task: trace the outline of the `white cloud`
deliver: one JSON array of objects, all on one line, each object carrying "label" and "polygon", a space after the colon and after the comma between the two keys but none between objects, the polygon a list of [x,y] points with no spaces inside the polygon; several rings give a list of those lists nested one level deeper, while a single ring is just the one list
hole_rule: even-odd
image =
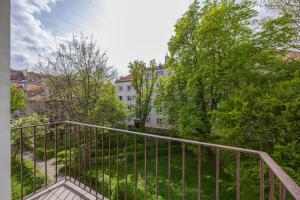
[{"label": "white cloud", "polygon": [[97,9],[93,9],[89,14],[89,18],[80,26],[85,33],[93,33],[103,48],[107,50],[110,62],[118,70],[121,75],[128,73],[127,63],[136,59],[142,59],[146,61],[155,58],[160,62],[164,62],[164,57],[167,52],[167,43],[174,31],[174,26],[178,18],[186,11],[192,0],[125,0],[103,0],[101,3],[102,11],[97,13]]},{"label": "white cloud", "polygon": [[37,13],[44,11],[50,12],[51,10],[49,6],[50,3],[55,3],[55,0],[37,0],[33,2],[26,0],[12,0],[12,10],[11,33],[11,51],[12,59],[11,63],[13,68],[24,68],[28,66],[31,66],[37,62],[38,54],[43,52],[48,53],[53,52],[56,48],[56,43],[67,39],[63,36],[56,37],[42,25],[40,21],[36,16]]}]

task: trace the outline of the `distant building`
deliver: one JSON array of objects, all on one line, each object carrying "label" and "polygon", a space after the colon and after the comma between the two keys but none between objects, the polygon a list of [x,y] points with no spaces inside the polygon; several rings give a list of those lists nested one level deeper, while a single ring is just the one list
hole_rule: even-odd
[{"label": "distant building", "polygon": [[21,110],[16,112],[12,114],[12,119],[16,119],[20,117],[29,116],[33,114],[34,113],[43,114],[45,110],[46,90],[44,79],[47,76],[40,74],[31,72],[21,71],[11,69],[11,84],[15,85],[17,88],[21,89],[25,92],[27,99],[27,107],[25,110]]},{"label": "distant building", "polygon": [[[119,100],[126,103],[128,107],[128,109],[132,111],[133,114],[134,112],[134,107],[133,107],[135,104],[134,100],[135,92],[133,87],[132,86],[132,75],[127,75],[129,76],[122,77],[115,82],[116,94]],[[168,123],[168,121],[167,117],[162,114],[161,112],[157,112],[153,106],[152,106],[151,110],[146,120],[146,122],[145,126],[149,128],[165,129],[169,129],[173,127]],[[168,73],[165,67],[161,65],[157,67],[156,66],[155,74],[159,77],[167,77]],[[130,126],[134,126],[134,118],[135,120],[134,114],[133,116],[129,116],[127,120],[127,124]],[[156,98],[157,94],[154,93],[151,98],[151,99],[152,104],[155,98]],[[158,82],[154,85],[155,89],[159,88],[159,84]],[[150,77],[150,72],[147,72],[146,76]]]}]

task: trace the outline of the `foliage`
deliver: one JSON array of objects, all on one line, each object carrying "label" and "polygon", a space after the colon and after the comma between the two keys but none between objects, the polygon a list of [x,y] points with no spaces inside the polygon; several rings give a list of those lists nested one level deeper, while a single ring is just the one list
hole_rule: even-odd
[{"label": "foliage", "polygon": [[102,94],[99,98],[96,103],[95,108],[92,113],[93,121],[95,123],[105,126],[111,126],[115,127],[119,125],[126,120],[127,114],[128,116],[127,111],[125,106],[124,103],[118,100],[115,94],[115,90],[114,86],[110,83],[108,83],[103,89]]},{"label": "foliage", "polygon": [[72,42],[68,45],[60,44],[55,54],[51,56],[42,56],[47,64],[45,68],[45,63],[40,62],[38,66],[40,70],[42,69],[43,73],[48,75],[46,86],[50,94],[48,98],[48,115],[57,120],[66,120],[64,119],[86,122],[92,122],[92,114],[98,100],[105,90],[105,88],[115,75],[115,71],[107,64],[108,59],[106,53],[101,51],[95,40],[91,37],[89,38],[81,35],[80,39],[75,35]]},{"label": "foliage", "polygon": [[[21,188],[20,181],[20,163],[18,158],[15,163],[14,161],[12,166],[11,177],[12,200],[19,200],[21,196],[20,189]],[[32,161],[24,161],[23,170],[23,180],[24,180],[23,184],[23,189],[24,195],[27,195],[33,192],[33,166]],[[36,177],[36,190],[37,190],[43,187],[44,181],[44,175],[38,171],[37,170]]]},{"label": "foliage", "polygon": [[13,113],[16,111],[25,109],[27,107],[26,96],[24,92],[20,89],[19,89],[14,85],[10,87],[10,94],[11,92],[10,101],[10,112]]},{"label": "foliage", "polygon": [[[21,137],[20,130],[18,128],[26,126],[35,125],[42,125],[48,121],[47,117],[45,116],[34,113],[33,115],[26,117],[24,117],[20,118],[13,123],[12,127],[12,131],[11,140],[14,148],[13,153],[13,158],[11,159],[15,160],[16,155],[19,153],[20,147],[20,135]],[[31,147],[33,144],[33,128],[24,128],[23,131],[23,143],[24,147]],[[45,128],[40,126],[36,128],[37,133],[38,132],[42,132]]]},{"label": "foliage", "polygon": [[[172,124],[178,125],[181,131],[181,136],[193,139],[201,138],[205,140],[209,140],[209,135],[213,132],[212,127],[212,113],[217,110],[220,102],[230,94],[231,90],[243,87],[249,83],[259,84],[257,74],[269,73],[273,66],[277,66],[282,63],[282,58],[277,55],[284,54],[283,49],[288,48],[293,46],[293,38],[296,36],[295,31],[289,22],[291,20],[286,16],[268,20],[260,25],[256,23],[255,18],[257,14],[250,1],[243,1],[239,3],[232,1],[207,1],[201,9],[196,0],[189,8],[187,12],[179,19],[175,27],[175,34],[169,42],[170,59],[168,61],[167,65],[171,74],[168,78],[162,81],[160,93],[156,103],[162,107],[167,115],[171,118]],[[255,26],[260,26],[260,32],[253,28]]]},{"label": "foliage", "polygon": [[152,106],[151,98],[153,94],[154,90],[154,85],[157,79],[157,75],[155,73],[156,64],[155,60],[151,60],[150,62],[150,66],[148,69],[145,62],[136,60],[135,62],[129,63],[129,68],[132,75],[132,87],[134,88],[135,92],[135,106],[134,104],[136,118],[141,121],[140,122],[141,128],[144,128],[145,126],[146,119],[149,113]]}]

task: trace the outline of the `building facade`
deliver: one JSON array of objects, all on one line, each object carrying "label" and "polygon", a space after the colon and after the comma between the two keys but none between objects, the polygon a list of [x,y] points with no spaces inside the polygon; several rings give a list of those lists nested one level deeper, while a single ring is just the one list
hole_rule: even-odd
[{"label": "building facade", "polygon": [[[126,123],[130,126],[134,126],[134,108],[135,102],[134,98],[135,94],[134,88],[132,86],[132,75],[127,75],[129,76],[122,77],[115,82],[116,94],[118,99],[123,102],[127,104],[128,108],[131,112],[132,113],[128,118]],[[151,109],[147,118],[145,126],[148,128],[163,129],[169,129],[173,127],[168,123],[168,121],[167,117],[162,114],[163,113],[158,111],[153,107],[153,103],[157,95],[155,92],[152,94],[151,101]],[[157,66],[155,71],[155,75],[161,78],[165,78],[168,76],[168,72],[164,66],[160,65],[161,66]],[[157,81],[154,86],[155,90],[159,89],[159,84]],[[147,77],[150,77],[150,72],[147,72]]]}]

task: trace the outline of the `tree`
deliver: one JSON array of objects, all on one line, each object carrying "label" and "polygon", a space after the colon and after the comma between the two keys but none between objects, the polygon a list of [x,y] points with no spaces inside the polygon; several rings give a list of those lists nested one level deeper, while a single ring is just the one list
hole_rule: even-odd
[{"label": "tree", "polygon": [[116,127],[120,126],[125,121],[128,114],[125,106],[124,103],[118,100],[115,94],[115,87],[110,83],[108,83],[103,89],[107,91],[102,91],[102,94],[97,101],[95,108],[93,111],[92,115],[93,117],[93,121],[103,126]]},{"label": "tree", "polygon": [[154,90],[154,85],[157,79],[157,77],[155,73],[156,64],[157,63],[153,60],[150,61],[150,66],[148,69],[145,62],[136,60],[136,61],[129,63],[129,68],[132,75],[132,87],[134,88],[135,92],[135,98],[134,96],[135,102],[135,112],[136,118],[140,121],[140,125],[142,129],[145,127],[145,123],[152,106],[152,102],[151,100]]},{"label": "tree", "polygon": [[115,76],[115,72],[107,63],[108,59],[106,53],[101,51],[92,37],[88,38],[82,35],[79,39],[74,35],[73,40],[69,45],[60,44],[56,53],[52,56],[42,56],[47,63],[47,67],[42,67],[43,63],[40,63],[39,67],[43,68],[43,73],[49,75],[46,84],[50,95],[48,99],[49,115],[56,120],[76,120],[86,122],[92,122],[92,114],[102,93],[106,91],[104,88]]},{"label": "tree", "polygon": [[19,110],[22,110],[26,108],[27,107],[26,96],[24,92],[20,89],[13,85],[10,89],[11,96],[10,97],[10,112],[13,113]]},{"label": "tree", "polygon": [[[182,137],[193,139],[197,139],[201,138],[207,140],[209,135],[213,132],[212,113],[217,110],[221,101],[229,95],[231,90],[242,87],[250,82],[255,81],[257,77],[253,76],[259,71],[269,72],[275,63],[279,62],[278,55],[285,52],[283,50],[292,46],[293,37],[295,37],[295,31],[289,22],[289,18],[285,16],[275,19],[268,20],[261,24],[257,24],[255,18],[257,14],[253,7],[253,3],[249,1],[243,1],[239,3],[232,1],[206,1],[201,9],[199,4],[196,0],[189,8],[187,12],[179,19],[175,26],[175,34],[170,40],[168,44],[170,55],[167,65],[172,75],[162,82],[162,88],[157,101],[161,106],[166,114],[171,117],[172,122],[180,127]],[[253,28],[260,25],[260,32]]]}]

